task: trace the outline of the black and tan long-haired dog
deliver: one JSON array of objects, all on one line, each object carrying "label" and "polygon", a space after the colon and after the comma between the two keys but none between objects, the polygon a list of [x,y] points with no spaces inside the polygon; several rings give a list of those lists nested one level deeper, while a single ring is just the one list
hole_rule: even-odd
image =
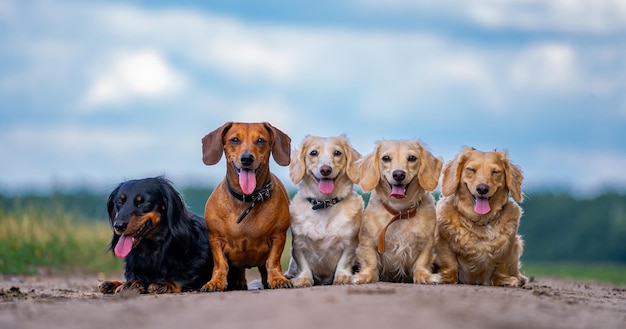
[{"label": "black and tan long-haired dog", "polygon": [[113,232],[110,248],[116,256],[125,259],[125,282],[113,281],[102,281],[99,286],[101,292],[107,294],[116,293],[126,289],[135,289],[142,293],[172,293],[198,289],[209,279],[213,265],[204,218],[191,213],[187,208],[181,196],[169,181],[162,177],[124,181],[112,191],[108,198],[107,207],[110,222]]}]

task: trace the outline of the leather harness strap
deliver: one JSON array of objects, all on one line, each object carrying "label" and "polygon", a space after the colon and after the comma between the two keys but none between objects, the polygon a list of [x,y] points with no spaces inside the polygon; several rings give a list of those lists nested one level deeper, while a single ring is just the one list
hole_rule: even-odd
[{"label": "leather harness strap", "polygon": [[378,237],[377,250],[379,254],[383,254],[385,251],[385,235],[388,227],[394,222],[399,219],[407,219],[411,218],[415,216],[418,208],[419,203],[415,204],[407,209],[400,211],[395,210],[385,203],[383,202],[382,204],[389,213],[393,215],[392,219],[391,219],[387,225],[383,227]]}]

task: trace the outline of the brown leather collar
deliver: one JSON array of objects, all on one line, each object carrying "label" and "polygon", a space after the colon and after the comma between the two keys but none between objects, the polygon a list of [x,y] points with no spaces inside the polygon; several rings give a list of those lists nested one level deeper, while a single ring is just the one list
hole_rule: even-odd
[{"label": "brown leather collar", "polygon": [[411,218],[415,216],[420,202],[417,203],[408,208],[401,211],[398,211],[392,208],[386,203],[382,202],[383,206],[389,213],[393,215],[392,219],[389,222],[380,232],[378,238],[378,243],[377,250],[379,254],[383,254],[385,251],[384,247],[385,243],[385,234],[389,226],[394,222],[399,219],[407,219]]}]

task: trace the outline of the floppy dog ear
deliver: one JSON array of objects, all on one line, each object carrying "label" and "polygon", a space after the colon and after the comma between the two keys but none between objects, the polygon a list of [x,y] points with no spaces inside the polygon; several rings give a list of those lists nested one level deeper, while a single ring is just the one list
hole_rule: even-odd
[{"label": "floppy dog ear", "polygon": [[298,184],[304,177],[306,169],[305,160],[305,154],[307,150],[306,141],[302,145],[301,149],[296,151],[292,154],[291,161],[289,165],[289,172],[290,178],[294,184]]},{"label": "floppy dog ear", "polygon": [[361,158],[361,154],[351,146],[346,138],[342,136],[344,140],[343,139],[344,149],[344,153],[346,154],[347,160],[346,169],[346,173],[348,177],[353,183],[357,184],[360,182],[359,165],[359,161]]},{"label": "floppy dog ear", "polygon": [[114,211],[114,200],[113,200],[118,193],[120,188],[121,188],[122,184],[119,184],[110,194],[108,197],[107,202],[107,211],[111,225],[113,224],[113,221],[115,217]]},{"label": "floppy dog ear", "polygon": [[375,188],[379,181],[381,177],[380,172],[378,155],[379,153],[379,144],[374,151],[359,161],[360,181],[360,185],[364,192],[368,192]]},{"label": "floppy dog ear", "polygon": [[418,179],[419,183],[425,190],[430,191],[434,191],[437,187],[441,173],[443,162],[441,159],[434,156],[424,147],[420,145],[420,151],[421,156],[418,174]]},{"label": "floppy dog ear", "polygon": [[498,153],[500,153],[503,166],[505,169],[505,175],[506,185],[514,199],[519,202],[523,202],[523,195],[521,190],[521,186],[523,178],[523,175],[520,167],[511,163],[509,159],[506,151],[502,151]]},{"label": "floppy dog ear", "polygon": [[222,156],[224,150],[223,147],[223,136],[228,130],[232,126],[233,122],[228,122],[203,137],[202,141],[203,161],[205,165],[213,165],[219,162]]},{"label": "floppy dog ear", "polygon": [[109,194],[107,201],[107,211],[109,218],[110,226],[113,232],[112,238],[108,248],[110,250],[114,253],[114,249],[118,242],[120,238],[120,236],[116,234],[113,228],[113,223],[115,219],[114,206],[115,206],[114,201],[115,196],[118,194],[122,184],[120,184]]},{"label": "floppy dog ear", "polygon": [[460,154],[459,154],[452,160],[446,164],[443,170],[442,192],[443,196],[448,196],[452,194],[457,190],[460,180],[461,172],[467,157],[467,153],[476,149],[468,147],[465,147]]},{"label": "floppy dog ear", "polygon": [[158,181],[160,182],[159,189],[166,207],[165,211],[167,216],[166,223],[173,240],[175,240],[186,248],[188,248],[191,243],[188,239],[189,233],[191,229],[189,221],[188,222],[189,214],[187,208],[180,193],[175,189],[170,181],[162,177],[157,177]]},{"label": "floppy dog ear", "polygon": [[278,164],[282,166],[286,166],[290,164],[291,145],[291,141],[290,137],[280,130],[276,128],[269,123],[264,121],[265,128],[270,132],[273,137],[272,152],[274,159]]}]

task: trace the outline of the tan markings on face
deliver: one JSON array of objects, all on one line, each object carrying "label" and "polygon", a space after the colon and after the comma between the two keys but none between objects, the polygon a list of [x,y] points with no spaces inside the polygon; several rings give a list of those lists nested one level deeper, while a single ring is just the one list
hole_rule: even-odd
[{"label": "tan markings on face", "polygon": [[251,153],[254,157],[254,167],[256,168],[269,156],[272,145],[271,135],[264,126],[253,125],[245,123],[234,123],[225,135],[223,140],[225,153],[228,160],[240,166],[240,159],[243,154],[247,152]]},{"label": "tan markings on face", "polygon": [[416,144],[410,141],[403,141],[397,142],[387,141],[383,141],[380,146],[379,157],[378,161],[381,174],[389,183],[395,183],[396,181],[393,177],[393,172],[397,170],[405,171],[406,177],[401,183],[403,184],[407,184],[413,180],[418,174],[420,160],[420,151]]},{"label": "tan markings on face", "polygon": [[132,215],[127,228],[125,232],[127,234],[134,234],[139,231],[140,231],[149,221],[153,228],[157,226],[161,219],[161,214],[157,212],[150,212],[140,216]]},{"label": "tan markings on face", "polygon": [[471,152],[462,169],[461,180],[467,187],[470,192],[475,196],[478,196],[477,187],[480,184],[486,184],[489,188],[489,192],[484,196],[490,197],[505,184],[505,176],[504,169],[500,160],[495,152],[483,152],[475,150]]}]

